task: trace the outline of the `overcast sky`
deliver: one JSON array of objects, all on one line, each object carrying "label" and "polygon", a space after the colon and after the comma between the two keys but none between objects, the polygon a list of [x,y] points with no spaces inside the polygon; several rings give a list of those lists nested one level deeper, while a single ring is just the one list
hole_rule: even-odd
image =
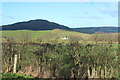
[{"label": "overcast sky", "polygon": [[[58,23],[66,26],[73,27],[91,27],[108,26],[118,26],[118,2],[2,2],[2,13],[0,13],[0,17],[2,18],[2,22],[1,25],[5,25],[14,23],[19,22],[31,20],[38,19],[45,19],[49,21]],[[89,1],[91,0],[87,0],[85,1]]]}]

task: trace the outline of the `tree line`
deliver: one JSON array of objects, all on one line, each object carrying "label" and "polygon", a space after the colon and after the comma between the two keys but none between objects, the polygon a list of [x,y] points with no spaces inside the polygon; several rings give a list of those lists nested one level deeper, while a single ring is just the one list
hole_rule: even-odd
[{"label": "tree line", "polygon": [[[3,53],[3,66],[2,64],[3,71],[4,73],[8,72],[13,73],[15,70],[15,73],[22,73],[30,75],[35,77],[42,78],[119,78],[120,76],[119,70],[120,66],[120,60],[119,62],[120,57],[119,52],[119,48],[114,46],[114,44],[110,43],[105,44],[105,43],[86,44],[82,44],[77,41],[66,43],[67,44],[61,43],[57,43],[55,42],[51,44],[49,43],[42,43],[40,42],[37,44],[30,42],[28,44],[24,43],[18,44],[13,42],[15,41],[8,39],[6,43],[2,43]],[[14,61],[15,55],[17,55],[17,59],[16,68],[13,66],[15,65]]]}]

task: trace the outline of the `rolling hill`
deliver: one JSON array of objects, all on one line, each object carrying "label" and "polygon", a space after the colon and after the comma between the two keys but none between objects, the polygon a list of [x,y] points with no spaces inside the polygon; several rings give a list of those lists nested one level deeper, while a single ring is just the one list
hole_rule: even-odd
[{"label": "rolling hill", "polygon": [[50,30],[58,28],[59,29],[67,30],[71,30],[69,27],[62,25],[52,22],[48,22],[50,21],[39,19],[35,19],[37,20],[32,20],[24,22],[20,22],[13,24],[8,25],[4,25],[2,26],[2,30],[25,30],[23,29],[30,30]]},{"label": "rolling hill", "polygon": [[60,29],[69,31],[73,31],[82,33],[86,33],[90,34],[98,32],[113,33],[119,32],[118,31],[118,27],[111,27],[113,26],[109,27],[111,26],[97,27],[92,27],[78,28],[70,28],[67,26],[61,25],[57,23],[48,21],[47,20],[39,19],[35,19],[37,20],[32,20],[28,21],[20,22],[8,25],[3,25],[1,30],[47,30]]},{"label": "rolling hill", "polygon": [[[13,39],[11,38],[13,38],[17,41],[21,41],[22,39],[26,39],[26,38],[35,42],[37,41],[35,40],[41,40],[45,42],[46,42],[57,39],[61,41],[62,39],[60,38],[67,36],[67,37],[71,36],[75,36],[80,37],[85,40],[91,36],[90,34],[81,33],[72,31],[60,30],[61,29],[57,30],[43,30],[45,31],[41,30],[37,31],[27,30],[8,30],[2,31],[2,36],[5,37]],[[4,39],[3,37],[3,41],[6,41]]]},{"label": "rolling hill", "polygon": [[101,32],[110,33],[114,33],[119,32],[118,29],[118,27],[112,27],[106,26],[104,27],[92,27],[78,28],[72,28],[73,31],[84,33],[93,34],[91,33]]}]

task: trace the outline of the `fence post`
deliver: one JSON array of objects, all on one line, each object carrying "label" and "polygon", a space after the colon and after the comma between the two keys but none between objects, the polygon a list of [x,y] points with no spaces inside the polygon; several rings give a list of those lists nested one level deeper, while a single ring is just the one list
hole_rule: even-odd
[{"label": "fence post", "polygon": [[16,69],[17,61],[17,55],[15,55],[14,58],[14,62],[13,73],[16,73]]}]

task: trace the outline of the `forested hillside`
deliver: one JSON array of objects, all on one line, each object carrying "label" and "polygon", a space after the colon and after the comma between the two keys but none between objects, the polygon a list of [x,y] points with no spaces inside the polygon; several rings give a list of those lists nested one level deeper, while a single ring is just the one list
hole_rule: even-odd
[{"label": "forested hillside", "polygon": [[[1,30],[46,30],[61,29],[71,31],[73,31],[83,33],[87,33],[91,34],[97,32],[102,32],[111,33],[115,33],[119,32],[118,29],[118,27],[107,26],[103,27],[90,27],[80,28],[82,27],[76,28],[71,28],[67,26],[61,25],[57,23],[48,21],[47,20],[39,19],[35,19],[37,20],[33,20],[21,22],[16,23],[7,25],[3,25]],[[73,27],[75,27],[74,25]]]},{"label": "forested hillside", "polygon": [[111,33],[115,33],[120,32],[118,28],[119,27],[112,27],[107,26],[103,27],[92,27],[78,28],[72,28],[72,30],[77,32],[86,33],[92,34],[93,33],[100,32]]},{"label": "forested hillside", "polygon": [[20,22],[13,24],[7,25],[3,25],[2,30],[25,30],[23,29],[30,30],[50,30],[58,28],[59,29],[67,30],[71,30],[69,27],[55,23],[56,22],[50,22],[46,20],[38,19],[34,20],[27,21],[21,22]]}]

